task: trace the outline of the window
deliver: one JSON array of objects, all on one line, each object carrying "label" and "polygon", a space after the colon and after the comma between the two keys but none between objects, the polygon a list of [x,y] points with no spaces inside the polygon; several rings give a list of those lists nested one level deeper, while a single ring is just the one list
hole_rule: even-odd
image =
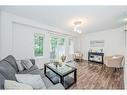
[{"label": "window", "polygon": [[73,54],[74,52],[74,44],[73,39],[69,39],[69,54]]},{"label": "window", "polygon": [[56,59],[59,60],[63,54],[64,56],[65,54],[65,39],[63,37],[59,37],[53,36],[50,38],[51,47],[50,48],[50,58],[51,60],[54,59],[52,60]]},{"label": "window", "polygon": [[34,38],[35,42],[34,43],[34,55],[38,57],[39,56],[43,56],[43,40],[44,38],[42,34],[35,33]]}]

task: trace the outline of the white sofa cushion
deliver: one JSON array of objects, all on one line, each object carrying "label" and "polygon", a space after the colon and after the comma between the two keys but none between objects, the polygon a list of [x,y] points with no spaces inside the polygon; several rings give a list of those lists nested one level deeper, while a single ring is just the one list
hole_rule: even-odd
[{"label": "white sofa cushion", "polygon": [[25,74],[15,74],[15,76],[18,82],[19,82],[30,85],[34,88],[32,89],[46,89],[46,87],[42,79],[41,80],[41,76],[39,75]]},{"label": "white sofa cushion", "polygon": [[64,90],[65,89],[61,83],[57,83],[59,84],[56,84],[52,86],[51,86],[47,89],[52,90],[54,90],[52,89],[57,90]]},{"label": "white sofa cushion", "polygon": [[32,90],[33,89],[32,86],[25,84],[16,82],[16,81],[9,80],[5,80],[4,85],[4,89],[9,90],[9,89],[12,90]]}]

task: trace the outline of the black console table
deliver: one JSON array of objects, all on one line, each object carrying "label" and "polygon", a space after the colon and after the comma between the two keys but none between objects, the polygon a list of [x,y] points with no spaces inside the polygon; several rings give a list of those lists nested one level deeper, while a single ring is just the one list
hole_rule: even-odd
[{"label": "black console table", "polygon": [[88,52],[88,61],[99,63],[103,63],[102,64],[104,63],[104,58],[103,60],[104,54],[105,53],[93,52]]}]

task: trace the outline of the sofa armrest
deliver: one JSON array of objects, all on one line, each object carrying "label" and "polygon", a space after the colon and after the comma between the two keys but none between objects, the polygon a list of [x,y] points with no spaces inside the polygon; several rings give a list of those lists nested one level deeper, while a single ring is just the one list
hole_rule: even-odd
[{"label": "sofa armrest", "polygon": [[30,59],[30,61],[31,61],[34,66],[35,64],[35,59]]}]

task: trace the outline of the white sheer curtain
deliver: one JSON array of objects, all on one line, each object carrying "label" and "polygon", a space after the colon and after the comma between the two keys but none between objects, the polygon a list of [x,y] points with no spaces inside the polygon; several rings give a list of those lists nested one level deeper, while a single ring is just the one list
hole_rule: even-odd
[{"label": "white sheer curtain", "polygon": [[74,52],[74,43],[73,39],[69,39],[69,54],[73,54]]},{"label": "white sheer curtain", "polygon": [[50,59],[53,60],[60,60],[62,55],[65,55],[65,47],[66,49],[65,38],[62,36],[52,35],[50,39]]}]

